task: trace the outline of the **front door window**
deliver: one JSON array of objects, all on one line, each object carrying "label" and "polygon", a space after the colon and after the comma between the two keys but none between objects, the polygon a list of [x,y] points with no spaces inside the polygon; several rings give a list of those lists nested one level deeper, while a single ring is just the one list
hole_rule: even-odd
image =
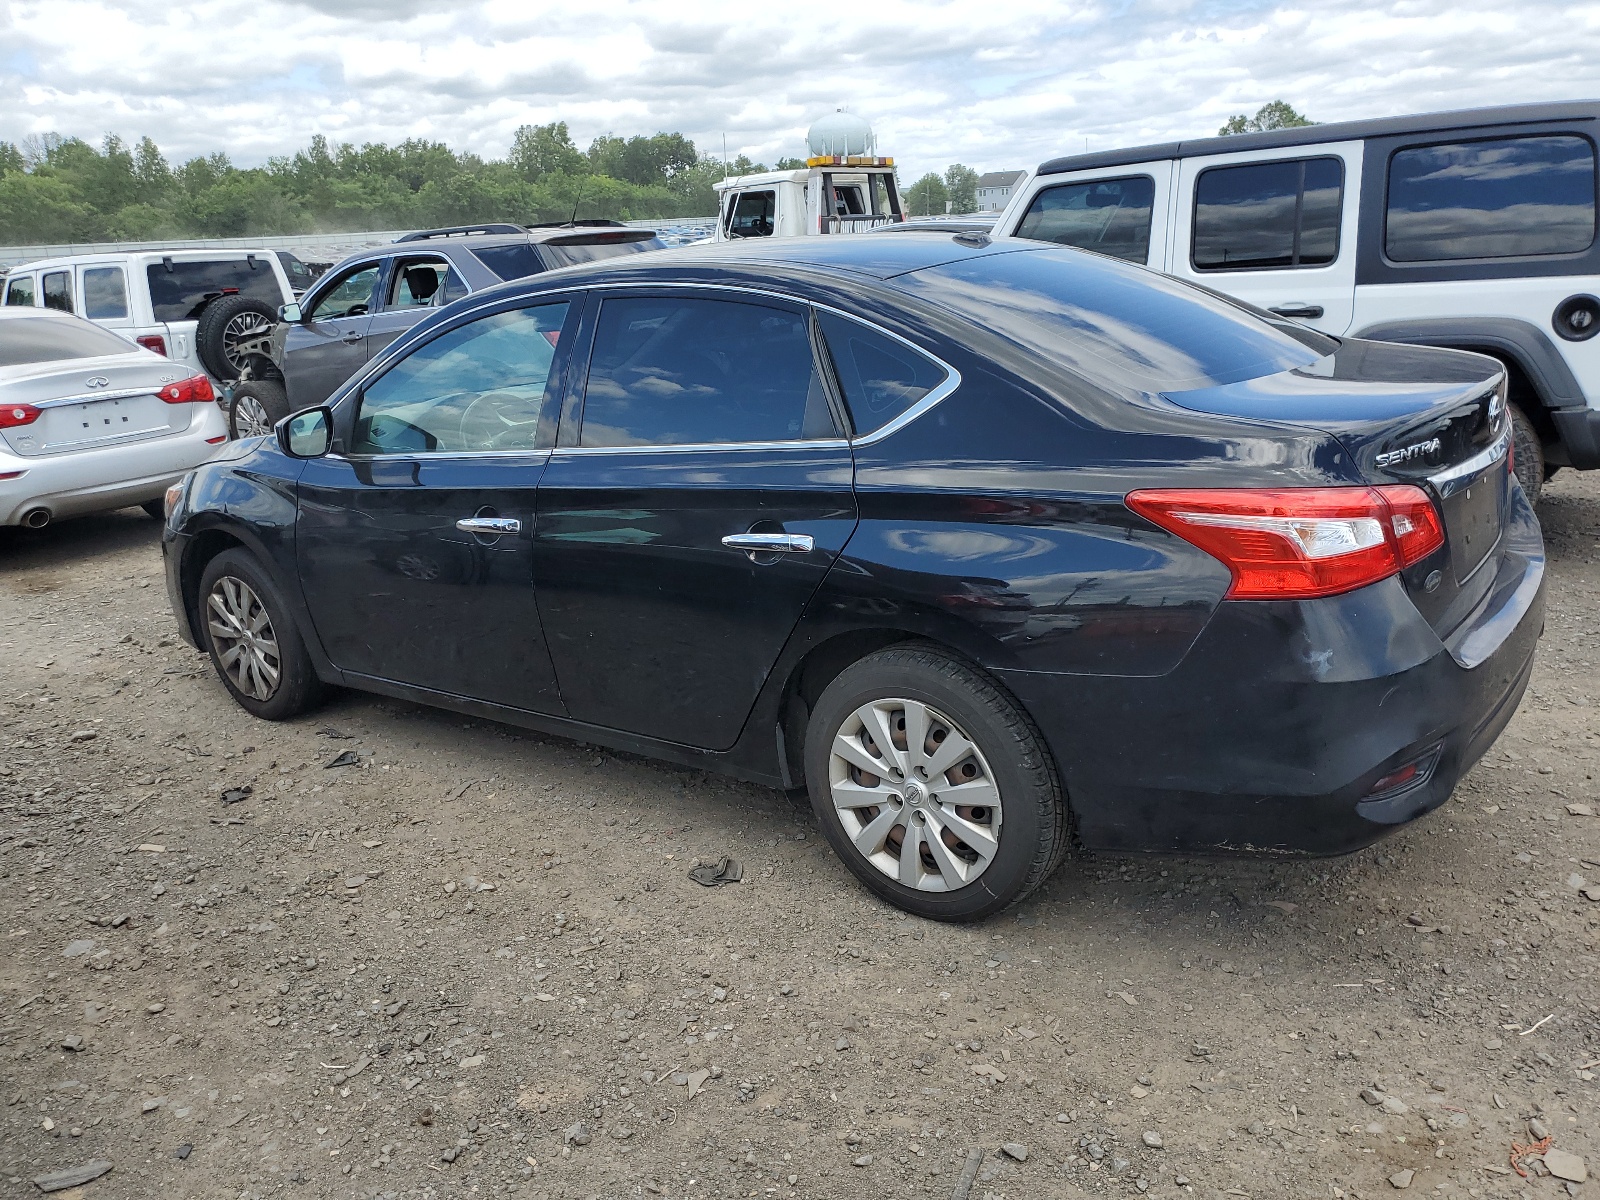
[{"label": "front door window", "polygon": [[740,192],[730,204],[727,234],[730,238],[768,237],[773,235],[775,228],[776,193],[772,190]]},{"label": "front door window", "polygon": [[380,268],[375,264],[354,270],[317,299],[308,316],[309,320],[318,321],[365,315],[370,311],[373,290],[377,282]]}]

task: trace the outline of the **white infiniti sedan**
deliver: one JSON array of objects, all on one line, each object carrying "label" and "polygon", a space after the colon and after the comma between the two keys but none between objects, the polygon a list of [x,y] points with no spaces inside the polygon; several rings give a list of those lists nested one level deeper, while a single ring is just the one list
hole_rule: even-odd
[{"label": "white infiniti sedan", "polygon": [[42,528],[55,518],[138,505],[160,519],[165,488],[213,455],[227,438],[226,422],[207,378],[82,319],[47,309],[0,307],[0,524]]}]

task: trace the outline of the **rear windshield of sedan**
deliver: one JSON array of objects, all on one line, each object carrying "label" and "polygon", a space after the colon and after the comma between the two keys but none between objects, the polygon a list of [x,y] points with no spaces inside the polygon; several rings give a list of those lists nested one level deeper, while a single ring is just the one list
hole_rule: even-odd
[{"label": "rear windshield of sedan", "polygon": [[133,352],[134,346],[122,338],[88,322],[40,317],[12,319],[0,322],[0,367],[51,361],[118,355]]},{"label": "rear windshield of sedan", "polygon": [[1308,366],[1323,354],[1230,301],[1160,274],[1100,257],[1066,250],[985,254],[899,276],[896,285],[957,312],[1021,345],[1044,360],[1088,378],[1151,393],[1187,390],[1230,383]]}]

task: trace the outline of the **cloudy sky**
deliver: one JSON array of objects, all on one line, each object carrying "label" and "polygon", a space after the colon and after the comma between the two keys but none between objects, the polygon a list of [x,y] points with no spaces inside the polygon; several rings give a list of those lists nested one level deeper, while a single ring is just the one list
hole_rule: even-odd
[{"label": "cloudy sky", "polygon": [[111,130],[130,140],[149,133],[174,160],[221,149],[243,166],[298,148],[318,131],[337,141],[435,139],[494,158],[503,155],[518,124],[566,120],[581,146],[598,133],[686,132],[703,148],[768,160],[799,151],[810,119],[841,105],[873,122],[882,147],[911,175],[958,160],[981,169],[1029,166],[1058,153],[1211,133],[1230,115],[1280,97],[1321,121],[1522,101],[1600,96],[1600,1],[1549,0],[1024,0],[781,5],[604,0],[559,4],[509,0],[0,0],[0,141],[50,131],[96,140]]}]

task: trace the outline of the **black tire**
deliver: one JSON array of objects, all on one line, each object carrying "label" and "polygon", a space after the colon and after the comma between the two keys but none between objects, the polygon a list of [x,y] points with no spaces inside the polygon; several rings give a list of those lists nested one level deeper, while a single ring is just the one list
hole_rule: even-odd
[{"label": "black tire", "polygon": [[[273,426],[290,412],[285,385],[277,380],[262,380],[240,384],[234,388],[233,397],[228,416],[229,436],[234,440],[269,432]],[[264,428],[253,428],[255,422],[264,423]]]},{"label": "black tire", "polygon": [[[320,698],[322,687],[298,629],[277,587],[252,555],[241,549],[223,551],[208,563],[200,579],[199,598],[202,636],[219,678],[241,707],[259,718],[276,721],[291,718],[307,710]],[[223,608],[238,612],[245,606],[235,603],[244,596],[240,584],[266,613],[266,627],[258,631],[274,644],[277,679],[266,693],[244,691],[224,656],[235,644],[219,649],[220,630],[226,627],[211,604],[214,593],[219,594]],[[260,683],[263,675],[245,672],[247,680]]]},{"label": "black tire", "polygon": [[145,502],[140,506],[145,513],[154,519],[164,523],[166,518],[164,497],[160,499],[155,499]]},{"label": "black tire", "polygon": [[276,309],[264,301],[244,295],[224,295],[213,300],[202,309],[197,322],[196,349],[203,365],[214,378],[226,381],[240,378],[248,358],[265,352],[262,341],[277,321]]},{"label": "black tire", "polygon": [[[920,916],[951,922],[983,919],[1024,900],[1054,872],[1067,854],[1070,815],[1051,758],[1038,730],[1012,697],[980,670],[938,647],[909,642],[874,653],[845,669],[823,692],[812,709],[806,735],[805,766],[811,805],[828,841],[853,874],[872,891],[895,906]],[[988,772],[1000,802],[984,828],[996,830],[993,855],[968,883],[945,890],[925,890],[887,875],[889,862],[899,864],[910,818],[937,827],[934,811],[948,820],[948,809],[935,803],[938,789],[955,786],[932,777],[925,797],[906,796],[894,809],[908,819],[890,828],[875,863],[855,845],[832,798],[835,737],[859,722],[855,714],[876,701],[921,703],[932,710],[925,745],[942,745],[937,722],[945,718],[978,749],[970,768]],[[861,808],[850,813],[859,833],[885,809]],[[967,770],[968,759],[953,761],[946,774]],[[985,810],[968,807],[966,815],[981,822]],[[886,775],[868,787],[897,787]],[[848,786],[860,787],[863,775],[851,773]],[[934,865],[931,850],[913,861]],[[904,707],[896,728],[904,742]],[[953,847],[948,839],[943,843],[958,855],[965,842]],[[892,839],[899,828],[899,847]]]},{"label": "black tire", "polygon": [[1530,502],[1537,504],[1544,482],[1548,477],[1541,439],[1533,424],[1518,404],[1510,404],[1509,409],[1513,432],[1515,472]]}]

